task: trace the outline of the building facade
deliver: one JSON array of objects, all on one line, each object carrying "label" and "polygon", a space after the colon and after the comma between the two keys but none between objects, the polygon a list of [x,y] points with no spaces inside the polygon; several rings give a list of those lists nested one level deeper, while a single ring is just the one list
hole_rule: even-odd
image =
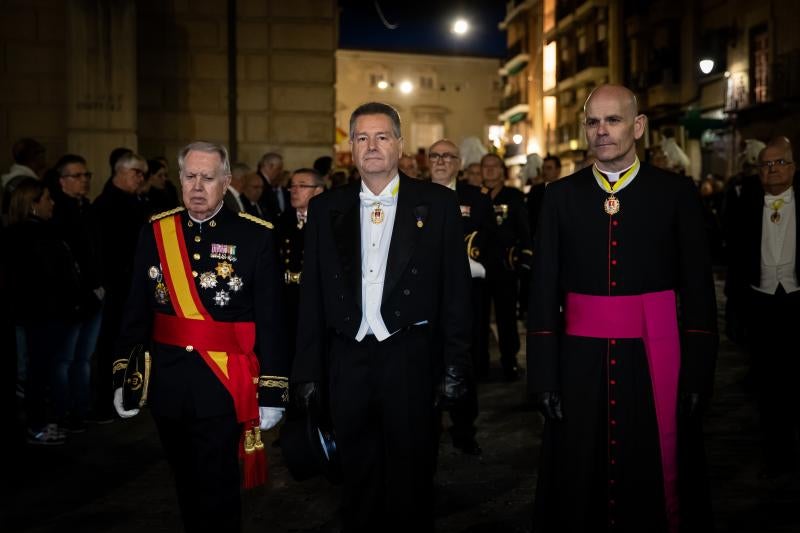
[{"label": "building facade", "polygon": [[331,155],[335,137],[334,118],[335,49],[337,45],[338,14],[335,0],[297,0],[290,3],[277,0],[192,1],[170,0],[42,0],[7,4],[0,15],[0,47],[5,55],[0,71],[0,170],[11,165],[10,145],[20,137],[33,137],[46,145],[49,165],[66,152],[82,154],[97,177],[92,184],[92,195],[99,193],[109,172],[108,155],[114,147],[127,146],[147,157],[167,156],[175,176],[177,150],[191,140],[201,139],[226,143],[235,159],[255,165],[262,154],[271,150],[283,154],[287,168],[310,165],[319,155]]},{"label": "building facade", "polygon": [[497,126],[498,105],[500,98],[500,82],[497,72],[500,61],[496,59],[354,50],[337,50],[336,55],[337,80],[336,85],[336,123],[338,134],[337,152],[340,164],[346,164],[350,152],[348,132],[350,115],[360,104],[372,101],[380,101],[388,103],[397,109],[403,122],[404,150],[407,154],[425,153],[432,143],[441,138],[447,138],[459,145],[468,137],[477,137],[486,145],[489,141],[491,126]]}]

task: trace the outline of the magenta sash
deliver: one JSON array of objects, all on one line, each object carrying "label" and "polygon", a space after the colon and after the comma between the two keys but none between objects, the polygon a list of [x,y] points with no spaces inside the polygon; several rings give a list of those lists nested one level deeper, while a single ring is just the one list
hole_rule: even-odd
[{"label": "magenta sash", "polygon": [[639,338],[643,340],[649,366],[659,435],[666,511],[670,532],[676,532],[679,524],[679,509],[677,479],[677,399],[680,364],[680,348],[675,295],[673,291],[661,291],[631,296],[597,296],[573,293],[567,293],[565,306],[566,320],[566,331],[567,335],[605,339],[618,338]]}]

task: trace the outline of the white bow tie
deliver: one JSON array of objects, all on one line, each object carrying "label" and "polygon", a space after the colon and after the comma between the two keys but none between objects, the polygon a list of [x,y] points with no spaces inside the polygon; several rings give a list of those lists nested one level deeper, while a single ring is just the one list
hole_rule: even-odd
[{"label": "white bow tie", "polygon": [[377,204],[388,206],[394,205],[396,200],[396,196],[391,194],[375,195],[370,192],[365,192],[363,191],[359,193],[359,197],[363,206],[367,207],[371,207]]},{"label": "white bow tie", "polygon": [[769,194],[765,194],[764,198],[766,206],[772,207],[773,203],[780,200],[781,205],[785,205],[791,202],[792,195],[785,192],[780,195],[774,196]]}]

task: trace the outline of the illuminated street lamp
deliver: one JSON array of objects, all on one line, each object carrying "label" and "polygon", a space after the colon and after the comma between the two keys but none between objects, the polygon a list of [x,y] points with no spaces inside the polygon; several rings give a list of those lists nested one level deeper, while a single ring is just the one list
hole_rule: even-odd
[{"label": "illuminated street lamp", "polygon": [[514,134],[512,138],[513,142],[517,145],[521,144],[523,140],[523,136],[520,134]]},{"label": "illuminated street lamp", "polygon": [[389,87],[389,83],[388,82],[384,80],[381,80],[377,82],[377,88],[381,90],[384,90],[388,88]]},{"label": "illuminated street lamp", "polygon": [[463,35],[467,33],[469,29],[469,23],[464,19],[457,19],[453,24],[452,28],[452,32],[458,35]]},{"label": "illuminated street lamp", "polygon": [[700,69],[703,74],[709,74],[713,70],[715,63],[713,59],[705,58],[700,60],[698,65]]},{"label": "illuminated street lamp", "polygon": [[405,94],[410,94],[413,90],[413,85],[410,81],[406,80],[400,83],[399,87],[401,92]]}]

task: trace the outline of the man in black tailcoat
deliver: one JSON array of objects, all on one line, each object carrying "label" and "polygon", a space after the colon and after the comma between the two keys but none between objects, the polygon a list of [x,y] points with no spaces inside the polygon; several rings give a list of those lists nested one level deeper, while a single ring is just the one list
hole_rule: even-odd
[{"label": "man in black tailcoat", "polygon": [[332,418],[344,474],[342,513],[344,531],[432,531],[435,401],[455,401],[464,396],[471,367],[469,349],[470,325],[469,297],[470,273],[463,241],[461,218],[455,193],[430,182],[416,181],[398,172],[398,162],[403,146],[398,113],[385,103],[366,103],[355,110],[350,119],[350,144],[362,180],[317,196],[310,204],[305,247],[296,356],[291,377],[301,403],[319,399],[323,383],[327,380]]}]

